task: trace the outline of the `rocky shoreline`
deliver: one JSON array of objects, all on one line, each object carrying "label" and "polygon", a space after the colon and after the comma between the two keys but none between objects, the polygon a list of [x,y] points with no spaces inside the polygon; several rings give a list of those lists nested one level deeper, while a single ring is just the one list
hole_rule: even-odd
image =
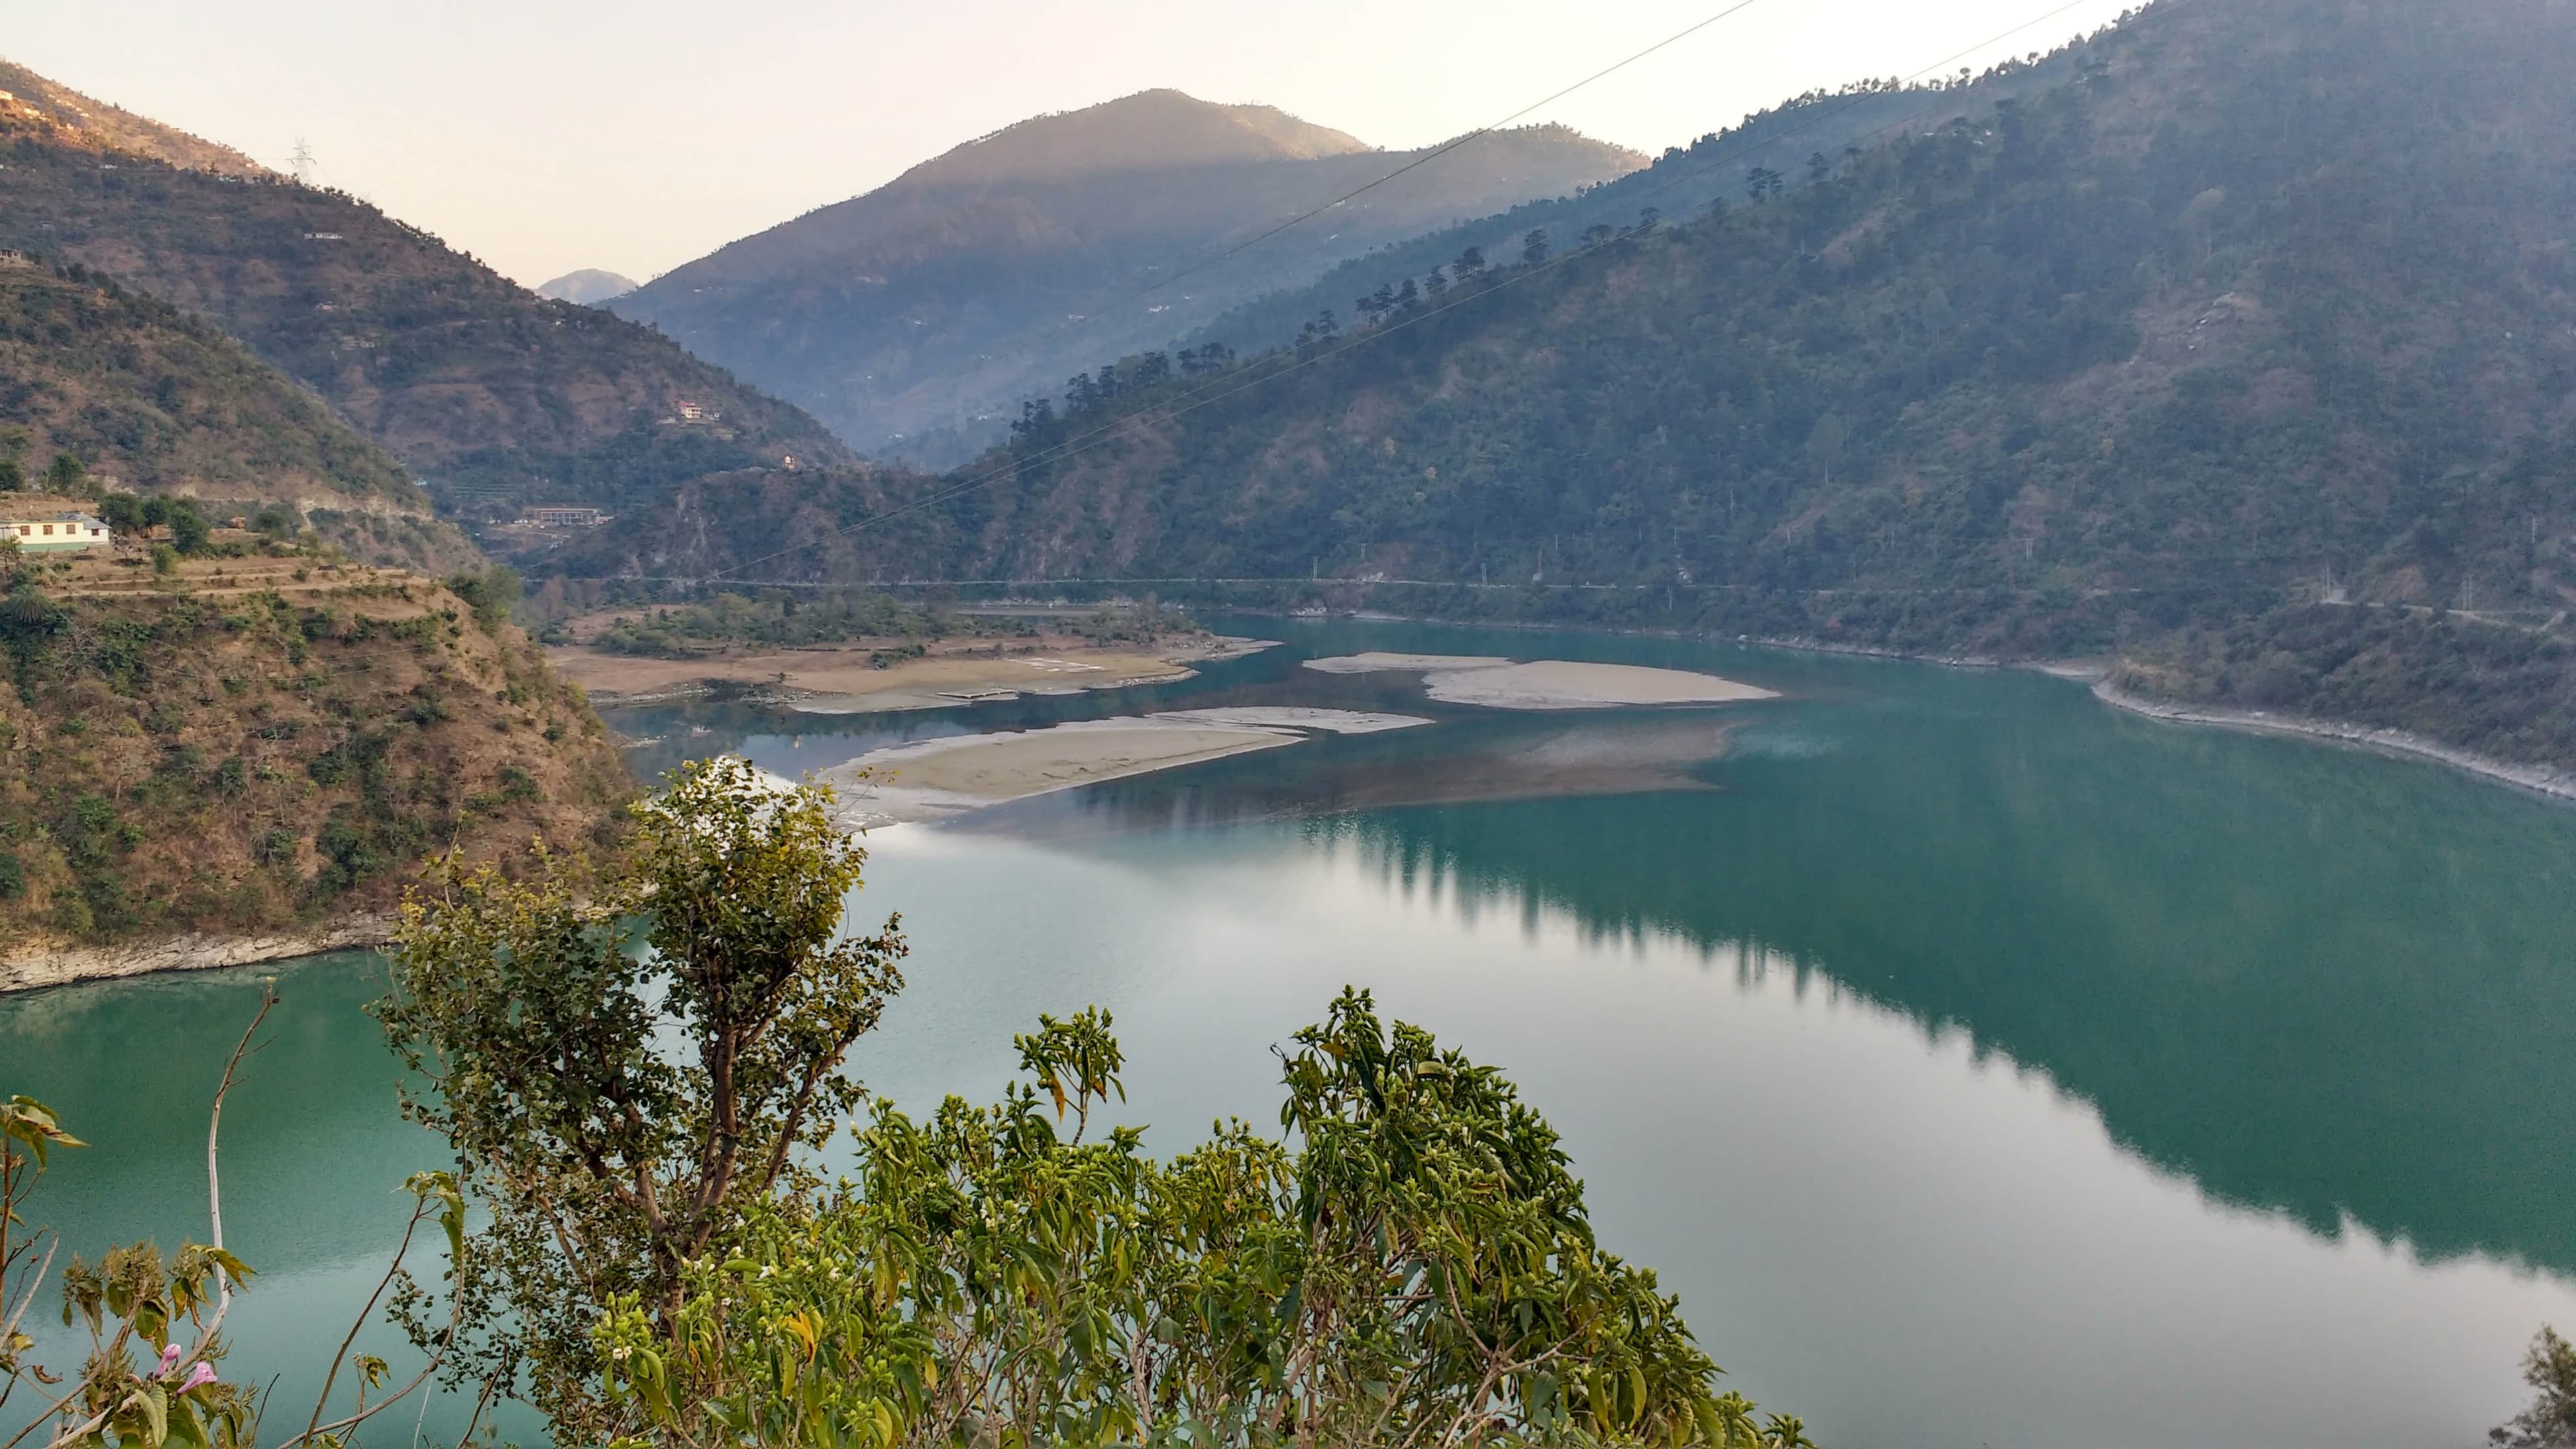
[{"label": "rocky shoreline", "polygon": [[142,943],[96,946],[33,943],[0,948],[0,993],[26,991],[90,980],[123,978],[169,971],[212,969],[313,955],[332,951],[377,947],[391,939],[395,921],[389,913],[351,916],[323,930],[232,937],[192,933]]},{"label": "rocky shoreline", "polygon": [[2413,733],[2293,715],[2167,703],[2122,691],[2107,677],[2093,684],[2092,693],[2106,704],[2125,711],[2161,721],[2312,738],[2426,760],[2556,799],[2576,801],[2576,773],[2547,766],[2518,764],[2468,752]]}]

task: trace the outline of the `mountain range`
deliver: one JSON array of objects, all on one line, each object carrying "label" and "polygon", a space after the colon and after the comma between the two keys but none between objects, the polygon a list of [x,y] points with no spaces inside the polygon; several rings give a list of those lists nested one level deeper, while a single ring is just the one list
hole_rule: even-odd
[{"label": "mountain range", "polygon": [[[1475,135],[1418,167],[1435,149],[1388,152],[1266,106],[1212,104],[1166,89],[1015,124],[916,166],[885,186],[734,242],[607,304],[813,412],[863,453],[941,464],[960,461],[997,439],[1023,399],[1059,387],[1067,373],[1170,342],[1252,295],[1309,282],[1334,264],[1454,220],[1588,187],[1637,169],[1647,158],[1551,125]],[[1261,241],[1262,233],[1329,205],[1330,213]]]},{"label": "mountain range", "polygon": [[850,455],[817,421],[706,364],[647,327],[530,293],[431,235],[345,193],[307,186],[259,168],[247,158],[70,92],[14,67],[5,72],[14,100],[0,108],[0,247],[90,269],[210,320],[313,393],[411,470],[449,514],[469,522],[514,515],[527,502],[571,502],[614,508],[703,471],[798,460],[843,461]]},{"label": "mountain range", "polygon": [[623,275],[599,269],[581,269],[551,279],[534,289],[539,296],[582,305],[595,305],[633,291],[639,285]]},{"label": "mountain range", "polygon": [[1997,67],[1977,105],[1920,93],[1907,104],[1948,114],[1698,216],[1557,239],[1555,251],[1429,274],[1360,327],[1196,376],[1153,357],[1087,379],[1000,450],[944,482],[873,476],[784,490],[757,474],[704,478],[562,563],[592,573],[831,579],[1204,580],[1202,596],[1701,629],[1994,659],[2106,655],[2136,690],[2398,727],[2512,758],[2576,762],[2576,657],[2563,633],[2576,579],[2576,269],[2564,220],[2576,211],[2576,10],[2538,0],[2430,7],[2375,0],[2164,0],[2052,58]]},{"label": "mountain range", "polygon": [[[2564,218],[2576,212],[2576,14],[2549,0],[2410,8],[2385,0],[2160,0],[2087,40],[1977,75],[1803,96],[1653,164],[1558,130],[1482,135],[1315,221],[1184,277],[1174,270],[1409,161],[1275,111],[1154,92],[996,132],[871,193],[730,246],[613,303],[654,326],[530,294],[368,206],[19,75],[0,114],[0,241],[85,266],[67,285],[139,288],[234,334],[419,476],[444,512],[474,522],[537,500],[598,502],[625,515],[542,560],[561,576],[806,583],[1009,578],[1031,588],[1113,589],[1130,580],[1215,601],[1694,629],[1996,660],[2098,655],[2132,693],[2409,729],[2495,756],[2576,763],[2576,275]],[[841,368],[842,406],[911,408],[956,449],[1009,412],[1011,440],[950,475],[861,463],[812,416],[690,356],[667,330],[802,387]],[[1074,295],[1164,303],[1070,326]],[[179,467],[177,443],[120,453],[119,468]],[[105,435],[84,404],[42,424]],[[1594,182],[1547,183],[1531,157]]]}]

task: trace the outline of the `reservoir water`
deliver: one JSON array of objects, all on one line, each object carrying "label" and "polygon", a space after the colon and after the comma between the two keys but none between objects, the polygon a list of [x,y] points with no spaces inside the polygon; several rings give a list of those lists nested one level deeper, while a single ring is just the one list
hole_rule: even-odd
[{"label": "reservoir water", "polygon": [[[895,717],[820,716],[721,703],[626,713],[640,771],[725,748],[792,775],[901,738],[1186,704],[1317,703],[1431,713],[1431,728],[1320,742],[1023,802],[940,827],[880,830],[854,925],[900,910],[913,946],[907,989],[854,1061],[871,1088],[920,1107],[951,1090],[989,1100],[1011,1070],[1010,1036],[1041,1012],[1108,1006],[1129,1051],[1126,1112],[1167,1153],[1223,1114],[1275,1122],[1275,1044],[1315,1017],[1345,981],[1509,1074],[1567,1138],[1608,1246],[1658,1269],[1734,1388],[1803,1417],[1827,1446],[2467,1446],[2520,1405],[2519,1350],[2539,1324],[2576,1316],[2576,813],[2429,766],[2288,741],[2173,728],[2113,713],[2065,681],[1675,641],[1375,623],[1263,621],[1286,645],[1170,687]],[[266,975],[286,1000],[224,1123],[230,1242],[264,1274],[236,1308],[233,1376],[308,1385],[376,1278],[403,1214],[398,1182],[438,1154],[393,1113],[393,1066],[361,1005],[381,989],[381,964],[359,955],[0,997],[0,1088],[45,1098],[95,1147],[62,1155],[31,1216],[66,1225],[74,1247],[202,1235],[204,1102]],[[1299,657],[1373,649],[1592,659],[1713,670],[1787,696],[1719,709],[1527,715],[1424,705],[1405,679],[1302,672]],[[437,1403],[425,1429],[455,1431],[461,1406]]]}]

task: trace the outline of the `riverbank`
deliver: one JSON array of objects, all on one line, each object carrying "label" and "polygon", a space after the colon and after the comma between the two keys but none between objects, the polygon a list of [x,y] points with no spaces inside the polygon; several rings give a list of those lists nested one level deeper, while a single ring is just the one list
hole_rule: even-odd
[{"label": "riverbank", "polygon": [[143,943],[85,946],[40,941],[0,948],[0,995],[88,981],[255,964],[344,950],[380,947],[391,939],[395,918],[388,914],[363,914],[317,931],[232,937],[194,932]]},{"label": "riverbank", "polygon": [[2576,801],[2576,773],[2547,766],[2518,764],[2468,752],[2418,734],[2292,715],[2168,703],[2121,691],[2108,676],[2092,684],[2092,695],[2114,708],[2164,722],[2212,726],[2251,732],[2303,737],[2428,761],[2559,800]]},{"label": "riverbank", "polygon": [[[2439,764],[2486,780],[2559,800],[2576,801],[2576,770],[2508,761],[2463,750],[2419,734],[2317,718],[2169,703],[2120,691],[2112,685],[2115,661],[2100,658],[2007,660],[1985,655],[1944,655],[1794,637],[1770,637],[1675,629],[1589,626],[1577,632],[1743,644],[1806,653],[1925,663],[1966,670],[2023,669],[2087,685],[2098,699],[2116,709],[2170,723],[2199,725],[2305,738]],[[1573,626],[1515,621],[1465,620],[1370,613],[1367,618],[1442,625],[1544,632]]]}]

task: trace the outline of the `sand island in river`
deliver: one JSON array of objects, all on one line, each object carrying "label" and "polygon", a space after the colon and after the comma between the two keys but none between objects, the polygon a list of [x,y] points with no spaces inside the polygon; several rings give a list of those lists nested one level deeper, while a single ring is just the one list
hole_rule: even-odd
[{"label": "sand island in river", "polygon": [[1034,646],[995,647],[967,639],[941,641],[919,657],[888,659],[886,646],[867,643],[787,649],[727,650],[675,659],[615,654],[580,645],[550,647],[549,661],[603,707],[705,694],[713,684],[763,688],[799,710],[817,713],[853,713],[942,708],[1035,695],[1063,695],[1144,684],[1168,684],[1192,678],[1200,665],[1244,656],[1269,645],[1269,641],[1189,634],[1149,645],[1100,646],[1053,636]]},{"label": "sand island in river", "polygon": [[821,774],[841,796],[840,818],[853,827],[939,819],[1010,800],[1302,742],[1319,733],[1368,733],[1428,724],[1419,717],[1324,709],[1248,707],[1183,711],[1067,723],[1039,729],[947,737],[877,750]]},{"label": "sand island in river", "polygon": [[1427,697],[1438,701],[1509,709],[1548,710],[1667,704],[1718,703],[1777,698],[1775,692],[1713,675],[1650,667],[1557,660],[1518,662],[1499,657],[1371,653],[1304,660],[1304,668],[1327,673],[1419,672],[1423,675]]}]

